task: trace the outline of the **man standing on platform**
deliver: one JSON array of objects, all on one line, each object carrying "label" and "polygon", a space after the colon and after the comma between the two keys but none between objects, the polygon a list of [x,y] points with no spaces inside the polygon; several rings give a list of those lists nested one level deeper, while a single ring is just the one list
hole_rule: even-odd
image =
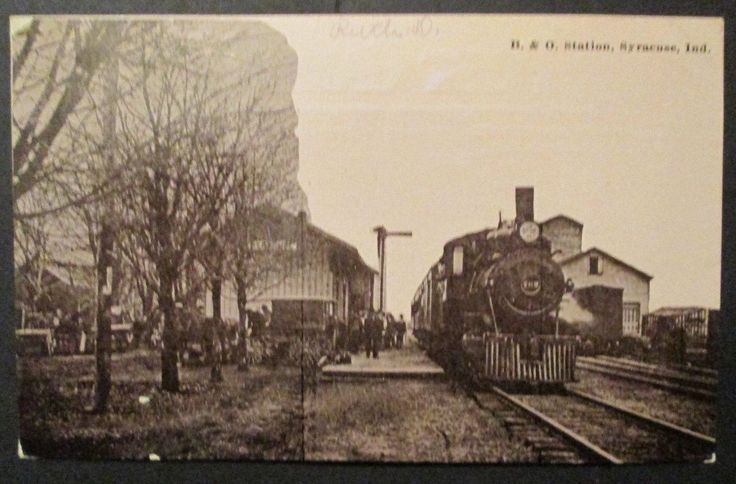
[{"label": "man standing on platform", "polygon": [[324,334],[325,338],[328,343],[331,350],[334,351],[335,349],[334,333],[335,328],[334,319],[332,315],[328,315],[325,323],[324,330]]},{"label": "man standing on platform", "polygon": [[341,317],[338,321],[338,336],[337,334],[338,342],[338,346],[341,352],[346,352],[348,349],[348,330],[347,321]]},{"label": "man standing on platform", "polygon": [[400,349],[403,347],[404,338],[406,333],[407,326],[402,313],[398,322],[397,323],[397,348]]},{"label": "man standing on platform", "polygon": [[366,322],[365,332],[367,337],[366,340],[366,357],[368,358],[372,355],[374,359],[378,359],[383,329],[383,324],[379,314],[371,310],[368,315]]},{"label": "man standing on platform", "polygon": [[389,349],[395,347],[395,339],[396,331],[395,322],[393,316],[389,313],[384,313],[384,319],[385,323],[384,330],[384,348]]},{"label": "man standing on platform", "polygon": [[373,331],[374,321],[374,314],[372,309],[370,309],[367,314],[364,320],[363,329],[363,337],[365,350],[366,354],[366,358],[370,358],[371,354],[372,346]]},{"label": "man standing on platform", "polygon": [[379,311],[374,314],[374,332],[372,348],[373,350],[373,358],[378,359],[379,352],[382,347],[383,342],[384,332],[386,328],[386,319],[384,313],[381,311]]},{"label": "man standing on platform", "polygon": [[352,353],[356,353],[359,349],[360,344],[361,340],[361,328],[362,324],[361,319],[361,315],[356,312],[352,312],[349,320],[348,329],[348,350]]}]

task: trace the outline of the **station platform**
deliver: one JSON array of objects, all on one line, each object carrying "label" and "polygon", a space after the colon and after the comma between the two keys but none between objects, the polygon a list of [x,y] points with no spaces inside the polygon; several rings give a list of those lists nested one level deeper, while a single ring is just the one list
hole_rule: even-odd
[{"label": "station platform", "polygon": [[396,349],[391,349],[380,351],[378,359],[366,358],[364,351],[357,354],[351,354],[352,362],[348,364],[335,364],[327,365],[322,368],[321,375],[323,380],[389,379],[400,378],[444,378],[444,372],[442,368],[431,360],[413,341],[409,341],[407,345],[400,350]]}]

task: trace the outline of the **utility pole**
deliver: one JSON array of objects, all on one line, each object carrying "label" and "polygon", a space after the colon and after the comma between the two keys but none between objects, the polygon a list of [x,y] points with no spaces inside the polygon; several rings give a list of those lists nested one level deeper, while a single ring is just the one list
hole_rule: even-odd
[{"label": "utility pole", "polygon": [[377,243],[379,263],[379,277],[380,281],[379,294],[379,311],[384,311],[386,304],[386,238],[390,236],[411,237],[413,232],[409,231],[389,231],[383,226],[377,226],[372,230],[377,233]]}]

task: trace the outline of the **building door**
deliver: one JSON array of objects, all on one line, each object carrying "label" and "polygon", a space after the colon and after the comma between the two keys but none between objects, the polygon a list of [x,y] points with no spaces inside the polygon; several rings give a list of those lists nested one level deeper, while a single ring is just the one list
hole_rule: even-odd
[{"label": "building door", "polygon": [[640,336],[640,303],[636,302],[625,302],[623,305],[623,336]]}]

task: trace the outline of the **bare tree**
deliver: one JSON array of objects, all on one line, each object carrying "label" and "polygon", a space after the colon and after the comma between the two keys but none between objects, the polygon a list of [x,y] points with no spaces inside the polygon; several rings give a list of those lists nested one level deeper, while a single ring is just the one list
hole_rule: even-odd
[{"label": "bare tree", "polygon": [[31,300],[24,301],[33,306],[46,290],[41,275],[46,267],[62,265],[55,257],[70,247],[52,249],[60,238],[67,238],[63,220],[58,219],[68,208],[84,206],[100,194],[100,187],[87,183],[77,191],[65,190],[70,180],[86,171],[79,161],[85,157],[70,142],[70,126],[74,119],[94,114],[94,107],[81,102],[89,95],[99,70],[117,49],[121,33],[121,22],[41,19],[31,19],[26,29],[13,35],[12,51],[13,104],[12,109],[13,159],[14,235],[16,252],[22,256],[16,258],[17,278],[31,290]]},{"label": "bare tree", "polygon": [[[235,282],[238,303],[240,344],[240,367],[244,368],[247,347],[246,308],[249,294],[254,290],[264,290],[276,284],[293,272],[294,264],[298,257],[293,226],[284,232],[283,219],[289,215],[280,208],[301,192],[288,172],[293,165],[288,158],[295,155],[289,138],[293,136],[293,126],[285,120],[283,110],[270,110],[259,103],[274,86],[267,83],[248,100],[247,108],[238,110],[239,116],[232,129],[237,129],[237,143],[230,146],[233,163],[234,189],[229,200],[223,207],[218,217],[209,222],[205,246],[197,252],[197,258],[209,276],[208,284],[211,291],[214,327],[210,328],[214,341],[222,335],[217,326],[222,324],[221,302],[223,283],[228,278]],[[220,355],[216,354],[212,362],[212,380],[222,380]],[[217,187],[205,178],[200,188],[204,192]]]},{"label": "bare tree", "polygon": [[[209,252],[222,261],[211,240],[221,232],[220,222],[238,187],[238,165],[251,142],[243,128],[259,97],[259,90],[250,90],[250,95],[243,96],[243,88],[253,81],[254,73],[244,69],[230,69],[226,74],[217,63],[217,44],[191,43],[177,27],[150,25],[140,37],[139,56],[129,68],[130,75],[121,75],[121,82],[132,82],[141,86],[139,100],[125,100],[119,107],[119,125],[118,140],[120,160],[129,167],[135,167],[123,183],[127,186],[121,197],[119,228],[134,235],[135,242],[149,260],[155,272],[154,288],[164,320],[162,362],[162,383],[164,390],[177,391],[179,386],[177,365],[178,333],[174,304],[175,290],[183,272],[189,272],[194,264],[205,259],[200,254]],[[223,265],[205,263],[205,268],[215,278],[221,278]],[[233,91],[239,94],[234,100],[230,95]]]},{"label": "bare tree", "polygon": [[277,285],[290,276],[296,274],[298,265],[304,261],[299,252],[299,228],[292,215],[283,210],[283,206],[294,199],[300,189],[283,170],[289,170],[292,165],[283,159],[294,155],[290,141],[291,132],[288,124],[284,126],[284,112],[261,113],[254,122],[251,138],[258,141],[251,145],[244,163],[240,168],[242,173],[242,183],[235,195],[235,206],[234,215],[228,222],[229,249],[232,259],[232,277],[235,286],[240,328],[244,336],[240,341],[239,368],[247,369],[247,342],[245,329],[247,322],[247,307],[249,299]]},{"label": "bare tree", "polygon": [[17,219],[52,213],[65,208],[66,204],[58,204],[46,207],[40,212],[26,212],[16,203],[37,186],[53,180],[64,168],[65,159],[50,155],[55,142],[87,91],[99,68],[110,56],[119,43],[119,23],[98,21],[50,21],[33,19],[22,41],[15,43],[12,63],[13,85],[13,161],[14,169],[13,188]]},{"label": "bare tree", "polygon": [[[96,257],[100,252],[100,227],[106,225],[115,235],[116,256],[106,262],[118,264],[138,293],[145,310],[155,303],[163,316],[162,388],[176,392],[179,386],[177,363],[178,337],[175,300],[188,300],[206,284],[234,276],[229,231],[238,209],[249,213],[242,220],[253,220],[251,206],[276,201],[278,189],[266,186],[288,175],[295,184],[295,173],[285,173],[274,163],[283,157],[284,146],[295,151],[295,113],[289,96],[297,61],[291,50],[248,36],[274,33],[262,24],[247,32],[237,29],[198,33],[195,23],[66,21],[53,23],[45,34],[44,22],[32,22],[21,45],[14,50],[14,179],[16,223],[29,228],[22,237],[29,260],[45,250],[43,217],[53,215],[60,225],[72,227],[79,244]],[[106,93],[107,80],[96,72],[113,58],[116,64],[115,94]],[[280,78],[283,65],[287,65],[286,86]],[[277,113],[285,110],[291,118],[286,123]],[[258,195],[247,199],[245,185]],[[38,43],[46,35],[52,42]],[[258,274],[251,263],[249,273]]]},{"label": "bare tree", "polygon": [[47,223],[43,218],[16,222],[15,252],[16,274],[16,293],[18,298],[26,304],[28,309],[34,312],[39,310],[38,303],[46,293],[46,287],[43,279],[43,275],[49,260],[49,240]]}]

